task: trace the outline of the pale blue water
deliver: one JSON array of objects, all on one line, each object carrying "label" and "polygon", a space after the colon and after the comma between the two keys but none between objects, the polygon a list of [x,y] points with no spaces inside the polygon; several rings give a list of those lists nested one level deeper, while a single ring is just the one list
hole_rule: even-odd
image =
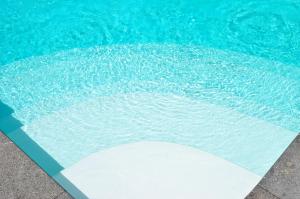
[{"label": "pale blue water", "polygon": [[195,147],[231,161],[260,175],[266,172],[300,130],[300,2],[291,0],[227,1],[184,0],[160,1],[156,0],[148,1],[113,1],[109,0],[85,1],[69,0],[11,1],[5,0],[0,2],[0,99],[15,110],[14,116],[24,124],[23,131],[64,167],[71,165],[92,153],[120,144],[144,140],[168,141]]}]

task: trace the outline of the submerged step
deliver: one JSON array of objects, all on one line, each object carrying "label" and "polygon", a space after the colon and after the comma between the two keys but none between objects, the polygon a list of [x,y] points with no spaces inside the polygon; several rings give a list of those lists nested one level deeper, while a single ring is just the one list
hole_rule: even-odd
[{"label": "submerged step", "polygon": [[[215,198],[221,198],[240,199],[245,197],[254,187],[259,181],[261,177],[222,159],[196,149],[176,144],[161,142],[139,142],[116,147],[92,154],[71,167],[64,170],[59,175],[54,178],[63,185],[65,183],[64,178],[68,179],[74,185],[88,198],[93,199],[99,198],[122,199],[184,199]],[[77,198],[83,198],[75,194],[69,186],[64,186],[69,188],[69,192]]]},{"label": "submerged step", "polygon": [[[202,96],[201,91],[205,89],[240,97],[240,98],[267,106],[277,111],[295,118],[300,118],[299,98],[300,83],[298,74],[299,69],[291,66],[287,67],[283,64],[268,60],[230,51],[226,51],[198,46],[185,45],[144,44],[146,45],[124,45],[106,46],[83,49],[75,49],[39,57],[35,57],[10,64],[0,69],[4,75],[0,77],[0,98],[11,103],[15,110],[29,108],[40,102],[45,102],[44,106],[52,108],[56,106],[63,106],[80,97],[92,94],[104,95],[109,94],[110,89],[101,93],[96,89],[101,86],[120,83],[119,91],[124,92],[136,92],[128,83],[133,81],[151,81],[157,84],[161,92],[179,94],[193,98],[203,97],[210,101],[210,96]],[[279,121],[280,125],[299,132],[299,126],[291,125],[291,127],[284,121]],[[166,89],[164,84],[159,85],[162,81],[176,86],[173,90]],[[223,97],[224,105],[232,108],[236,106]],[[48,100],[57,97],[49,106]],[[18,99],[14,99],[14,93],[18,93]],[[70,96],[65,97],[66,92],[71,92]],[[10,81],[17,77],[19,81]],[[37,111],[35,118],[40,116]],[[150,88],[145,92],[152,92]],[[264,110],[262,110],[262,120],[263,116]],[[28,118],[21,118],[27,121]]]},{"label": "submerged step", "polygon": [[297,134],[259,119],[242,114],[229,108],[211,104],[205,101],[196,100],[172,94],[164,95],[157,93],[133,93],[131,94],[118,94],[110,96],[95,97],[42,117],[25,126],[24,131],[64,167],[67,168],[94,152],[122,144],[145,140],[173,142],[194,147],[221,157],[261,175],[267,171]]}]

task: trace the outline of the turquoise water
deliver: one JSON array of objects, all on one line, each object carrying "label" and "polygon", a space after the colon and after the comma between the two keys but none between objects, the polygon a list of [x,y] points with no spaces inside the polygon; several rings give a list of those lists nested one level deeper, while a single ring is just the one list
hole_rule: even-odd
[{"label": "turquoise water", "polygon": [[2,0],[0,4],[1,9],[0,16],[0,63],[7,63],[31,56],[43,55],[60,50],[72,49],[76,47],[91,47],[98,45],[145,43],[164,43],[191,44],[237,51],[268,58],[286,63],[298,65],[300,60],[300,8],[298,0],[234,0],[229,2],[225,0],[148,0],[88,0],[84,1],[76,0],[20,0],[16,1]]},{"label": "turquoise water", "polygon": [[14,116],[24,124],[23,131],[57,161],[61,165],[66,168],[95,152],[121,144],[144,140],[168,141],[195,147],[230,161],[260,175],[266,172],[300,130],[300,2],[295,0],[267,1],[207,1],[203,0],[183,1],[105,1],[49,1],[9,1],[5,0],[0,2],[0,93],[0,99],[15,110]]}]

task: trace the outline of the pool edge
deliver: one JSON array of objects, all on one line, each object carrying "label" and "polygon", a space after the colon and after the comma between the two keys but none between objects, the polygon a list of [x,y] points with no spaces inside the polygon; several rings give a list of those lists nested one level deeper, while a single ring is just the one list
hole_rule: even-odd
[{"label": "pool edge", "polygon": [[[296,180],[300,178],[300,173],[293,172],[289,172],[290,175],[286,175],[284,179],[281,175],[287,174],[289,170],[295,171],[300,169],[300,133],[297,136],[271,168],[259,183],[245,199],[258,199],[262,198],[269,199],[276,199],[281,198],[285,195],[291,197],[294,193],[295,198],[300,192],[300,187],[297,187]],[[21,150],[16,150],[12,153],[19,153],[18,156],[24,156],[13,163],[17,165],[23,162],[28,162],[28,158],[30,163],[26,163],[35,165],[35,170],[41,170],[42,173],[47,174],[39,167],[25,154]],[[58,194],[53,199],[73,198],[62,188],[58,185],[60,190]],[[53,181],[51,177],[46,174],[43,179],[47,183],[39,182],[40,186],[48,183],[52,184],[53,183],[58,184]],[[0,143],[1,146],[7,143],[14,145],[15,148],[18,148],[14,143],[9,141],[7,137],[1,132],[0,133],[1,137],[3,137],[4,141]],[[38,176],[33,176],[33,174],[28,171],[26,171],[20,175],[31,176],[32,179],[36,181]],[[289,192],[286,192],[285,186],[287,179],[290,179],[288,184],[293,193]],[[10,177],[12,182],[18,180],[19,176],[15,175]],[[4,189],[9,190],[6,186],[18,186],[12,183],[4,184]],[[18,192],[27,192],[27,189],[19,189]],[[2,176],[4,171],[3,169],[0,169],[0,176]],[[288,163],[289,167],[283,165],[288,162],[290,162],[293,164]],[[1,155],[1,163],[9,160],[3,160]],[[275,186],[276,183],[283,186],[281,188],[277,185]],[[22,184],[22,181],[18,181],[19,184]],[[299,157],[298,159],[293,157]],[[49,190],[51,187],[49,184]]]}]

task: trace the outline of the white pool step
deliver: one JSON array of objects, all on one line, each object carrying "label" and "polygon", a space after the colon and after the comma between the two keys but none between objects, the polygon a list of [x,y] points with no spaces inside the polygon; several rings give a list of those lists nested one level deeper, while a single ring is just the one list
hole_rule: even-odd
[{"label": "white pool step", "polygon": [[[64,170],[55,178],[64,185],[64,181],[62,179],[66,178],[90,199],[98,199],[102,198],[109,199],[214,199],[242,199],[250,192],[259,181],[261,177],[220,158],[193,148],[176,144],[161,142],[139,142],[119,146],[96,153],[89,156],[71,167]],[[76,199],[81,197],[75,194]],[[72,195],[72,189],[68,190]]]}]

